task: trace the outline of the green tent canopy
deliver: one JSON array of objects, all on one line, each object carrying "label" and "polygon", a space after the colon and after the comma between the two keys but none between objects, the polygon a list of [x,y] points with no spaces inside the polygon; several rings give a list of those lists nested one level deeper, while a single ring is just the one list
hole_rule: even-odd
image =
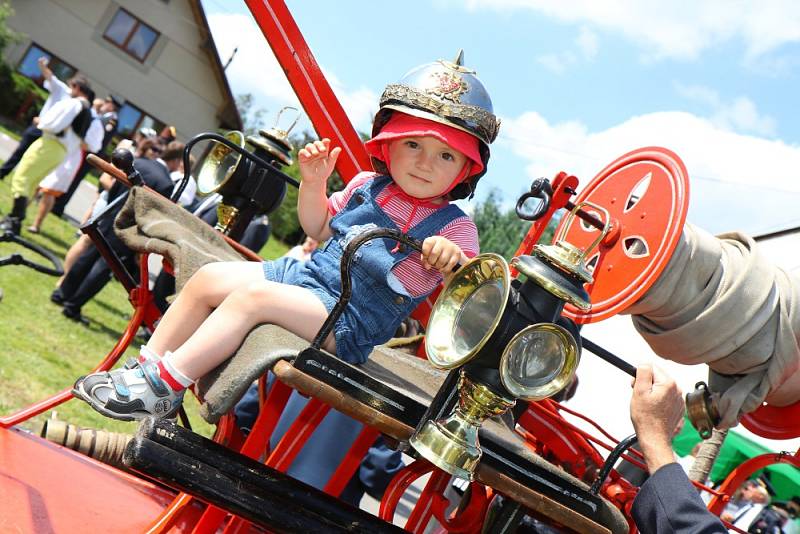
[{"label": "green tent canopy", "polygon": [[[732,430],[727,435],[710,475],[711,480],[715,483],[721,483],[729,473],[748,459],[766,453],[776,452]],[[787,500],[800,494],[800,469],[788,464],[774,464],[756,473],[756,475],[764,474],[775,493],[774,500]],[[700,442],[700,436],[687,420],[682,430],[673,440],[673,447],[678,455],[684,456],[690,453],[696,443]]]}]

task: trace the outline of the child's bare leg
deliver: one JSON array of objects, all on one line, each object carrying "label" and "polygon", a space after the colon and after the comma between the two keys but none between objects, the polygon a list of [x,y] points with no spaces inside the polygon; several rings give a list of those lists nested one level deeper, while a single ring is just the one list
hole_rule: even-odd
[{"label": "child's bare leg", "polygon": [[[310,290],[301,287],[272,282],[263,279],[243,286],[232,292],[188,339],[172,355],[172,365],[187,377],[194,380],[206,374],[232,355],[241,344],[248,333],[257,325],[267,323],[278,325],[310,341],[317,333],[328,314],[326,308]],[[323,345],[328,351],[335,352],[335,343],[331,334]]]},{"label": "child's bare leg", "polygon": [[147,348],[162,357],[167,351],[174,351],[188,339],[223,300],[237,289],[254,282],[264,281],[262,264],[256,262],[236,261],[211,263],[202,267],[192,276],[164,315],[147,344]]},{"label": "child's bare leg", "polygon": [[46,193],[42,193],[42,196],[38,206],[38,210],[33,224],[28,229],[34,232],[38,232],[40,229],[43,221],[53,208],[55,201],[55,196]]}]

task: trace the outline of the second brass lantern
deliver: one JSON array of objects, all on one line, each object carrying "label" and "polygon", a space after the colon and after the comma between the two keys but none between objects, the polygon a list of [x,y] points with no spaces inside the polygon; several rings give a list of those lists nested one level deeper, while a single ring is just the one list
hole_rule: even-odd
[{"label": "second brass lantern", "polygon": [[[461,478],[472,479],[481,457],[478,433],[484,419],[504,413],[515,404],[517,399],[538,400],[552,396],[572,381],[579,361],[578,331],[573,322],[559,318],[564,305],[568,302],[582,309],[589,309],[589,299],[583,285],[593,279],[584,262],[589,250],[581,250],[557,239],[554,246],[535,246],[532,255],[515,258],[514,265],[524,276],[524,280],[511,280],[509,266],[502,257],[495,254],[482,254],[469,261],[453,276],[437,300],[431,313],[426,340],[426,352],[431,363],[439,368],[456,370],[458,397],[447,416],[423,421],[410,440],[410,444],[424,457],[442,469]],[[440,390],[432,404],[450,402],[442,399],[454,397]],[[608,224],[593,246],[609,231]]]}]

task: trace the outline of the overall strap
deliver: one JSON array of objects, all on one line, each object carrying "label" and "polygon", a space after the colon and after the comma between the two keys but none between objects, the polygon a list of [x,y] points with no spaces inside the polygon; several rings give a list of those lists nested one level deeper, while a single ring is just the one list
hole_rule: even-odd
[{"label": "overall strap", "polygon": [[379,193],[385,188],[393,182],[393,180],[390,176],[386,175],[376,175],[369,183],[369,193],[374,201],[376,200]]},{"label": "overall strap", "polygon": [[446,206],[437,210],[415,226],[410,229],[408,233],[411,237],[418,239],[430,236],[436,234],[443,228],[455,220],[466,215],[457,205],[451,203]]}]

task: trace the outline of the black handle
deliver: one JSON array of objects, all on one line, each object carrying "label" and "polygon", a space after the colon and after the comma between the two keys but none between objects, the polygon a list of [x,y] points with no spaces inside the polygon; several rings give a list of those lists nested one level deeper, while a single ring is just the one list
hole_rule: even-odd
[{"label": "black handle", "polygon": [[[551,197],[553,192],[550,182],[544,178],[538,178],[531,183],[530,191],[523,194],[518,200],[516,206],[516,213],[520,219],[531,221],[536,221],[546,214],[550,206]],[[539,207],[533,213],[529,213],[523,209],[525,202],[532,198],[536,198],[540,200]]]},{"label": "black handle", "polygon": [[122,148],[114,150],[111,158],[112,164],[124,172],[131,185],[142,185],[144,182],[140,174],[134,167],[134,157],[130,150]]},{"label": "black handle", "polygon": [[628,374],[635,379],[636,376],[636,367],[586,338],[582,336],[581,337],[582,346],[602,359]]},{"label": "black handle", "polygon": [[287,183],[295,187],[299,188],[299,182],[283,172],[271,163],[259,157],[247,150],[233,143],[223,136],[212,132],[199,134],[191,139],[185,146],[183,154],[184,175],[178,187],[173,193],[170,199],[175,203],[179,199],[189,181],[190,177],[191,166],[189,156],[194,145],[200,141],[210,139],[214,140],[224,145],[261,166],[266,168]]},{"label": "black handle", "polygon": [[312,348],[319,349],[348,304],[352,294],[352,284],[350,276],[351,265],[356,250],[369,241],[380,238],[392,239],[407,245],[420,252],[422,251],[422,243],[397,230],[379,228],[365,232],[350,241],[343,252],[340,266],[342,287],[342,291],[339,299],[320,329],[312,343]]}]

